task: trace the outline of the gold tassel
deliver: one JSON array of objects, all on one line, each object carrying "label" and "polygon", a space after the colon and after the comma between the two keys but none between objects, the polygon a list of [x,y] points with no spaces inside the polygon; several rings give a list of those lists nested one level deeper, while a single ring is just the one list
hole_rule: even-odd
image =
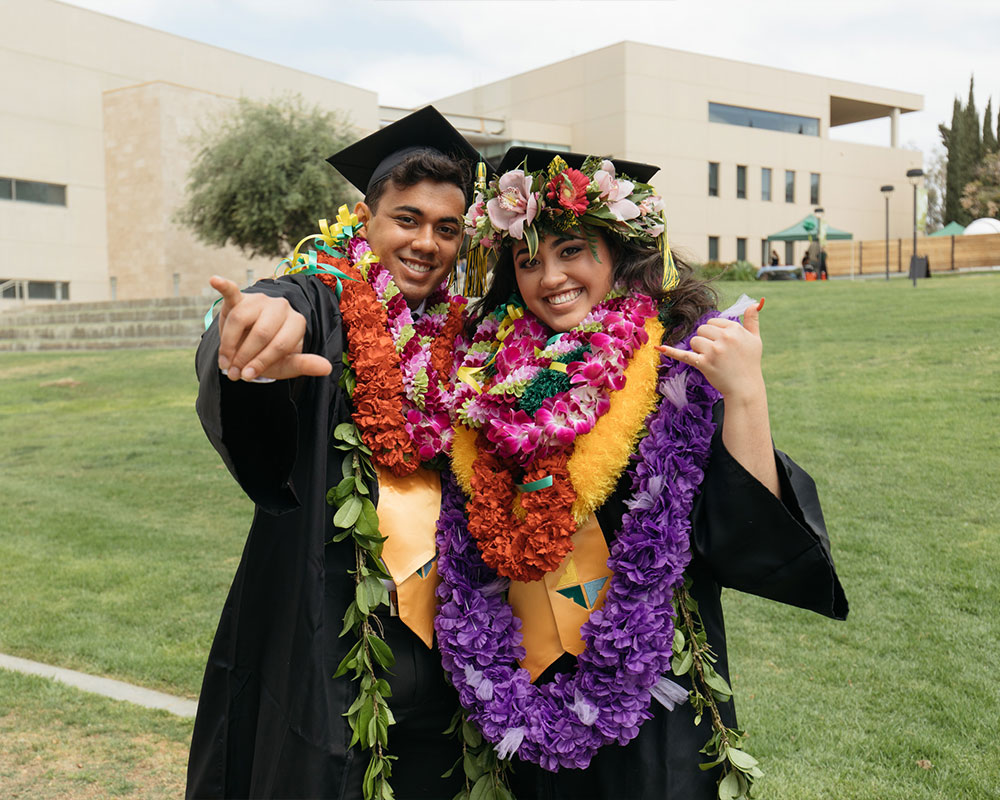
[{"label": "gold tassel", "polygon": [[[488,265],[488,254],[486,249],[480,245],[469,246],[467,253],[465,281],[463,291],[463,295],[467,297],[482,297],[486,292],[486,284]],[[486,163],[482,160],[478,163],[475,185],[475,191],[480,194],[484,193],[487,187]]]},{"label": "gold tassel", "polygon": [[673,289],[679,282],[679,275],[670,249],[666,225],[665,215],[661,213],[661,218],[664,229],[657,242],[664,263],[662,288],[665,290]]}]

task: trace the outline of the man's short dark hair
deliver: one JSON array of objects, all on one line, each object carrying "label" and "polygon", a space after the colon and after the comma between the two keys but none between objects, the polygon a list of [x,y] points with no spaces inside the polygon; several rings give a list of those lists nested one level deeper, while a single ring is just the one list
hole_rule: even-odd
[{"label": "man's short dark hair", "polygon": [[440,183],[452,184],[460,188],[465,196],[467,203],[471,201],[470,190],[472,182],[472,168],[468,161],[455,159],[436,152],[427,150],[415,153],[407,157],[397,165],[382,179],[369,189],[364,201],[374,215],[377,211],[377,205],[390,182],[398,190],[406,189],[425,180]]}]

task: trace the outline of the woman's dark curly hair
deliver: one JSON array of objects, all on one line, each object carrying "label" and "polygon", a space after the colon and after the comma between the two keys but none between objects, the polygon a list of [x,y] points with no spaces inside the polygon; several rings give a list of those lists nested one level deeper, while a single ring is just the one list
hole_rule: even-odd
[{"label": "woman's dark curly hair", "polygon": [[[680,282],[670,291],[662,290],[663,259],[658,249],[649,245],[598,232],[604,238],[612,257],[612,285],[623,285],[635,292],[650,295],[659,305],[659,317],[665,328],[663,343],[674,344],[686,337],[700,318],[717,307],[718,298],[714,289],[704,281],[696,277],[688,265],[674,254]],[[470,338],[483,319],[509,299],[517,290],[513,257],[513,247],[503,247],[492,271],[492,281],[486,294],[471,308],[466,330]]]}]

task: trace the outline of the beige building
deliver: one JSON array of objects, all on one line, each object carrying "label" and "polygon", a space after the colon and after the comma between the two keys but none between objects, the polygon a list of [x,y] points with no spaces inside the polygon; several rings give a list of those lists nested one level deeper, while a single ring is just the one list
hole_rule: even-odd
[{"label": "beige building", "polygon": [[[379,108],[377,94],[51,0],[0,0],[0,303],[26,289],[30,299],[102,300],[208,293],[207,277],[216,272],[243,283],[272,272],[270,260],[249,261],[237,250],[205,247],[171,220],[181,202],[195,133],[242,96],[264,99],[298,92],[309,103],[346,113],[362,133],[406,114],[406,109]],[[662,165],[655,182],[666,199],[671,240],[695,259],[762,260],[762,239],[822,205],[830,224],[871,240],[884,236],[882,184],[896,184],[890,235],[908,236],[912,211],[905,192],[905,170],[922,165],[921,153],[896,147],[899,114],[922,108],[921,96],[645,45],[624,42],[441,100],[436,103],[469,138],[493,156],[513,142],[612,155]],[[883,116],[892,118],[892,142],[877,148],[829,140],[829,127]]]},{"label": "beige building", "polygon": [[169,220],[181,198],[191,155],[190,136],[239,97],[268,98],[300,92],[308,102],[346,112],[359,129],[372,131],[379,122],[375,93],[50,0],[0,0],[0,283],[7,298],[20,288],[11,282],[25,282],[31,298],[93,300],[200,293],[215,272],[245,284],[249,275],[268,275],[274,265],[267,260],[251,263],[237,250],[205,247]]},{"label": "beige building", "polygon": [[[896,185],[896,198],[891,204],[890,236],[906,237],[913,229],[906,170],[922,166],[922,153],[897,147],[899,114],[922,109],[920,95],[630,42],[624,42],[436,101],[440,110],[505,120],[505,140],[621,157],[662,167],[653,182],[665,197],[671,242],[695,259],[745,260],[761,263],[767,235],[791,226],[820,206],[828,223],[863,239],[882,239],[886,228],[882,184]],[[884,147],[830,140],[830,127],[888,116],[891,130]],[[786,259],[785,246],[777,244],[782,261]],[[800,246],[787,259],[802,254]]]}]

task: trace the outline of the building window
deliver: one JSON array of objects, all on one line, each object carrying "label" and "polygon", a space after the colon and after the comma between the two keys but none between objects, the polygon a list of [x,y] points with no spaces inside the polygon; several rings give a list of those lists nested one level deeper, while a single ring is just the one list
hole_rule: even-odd
[{"label": "building window", "polygon": [[0,282],[4,287],[0,296],[4,299],[19,299],[69,301],[70,297],[69,282],[53,281],[12,280],[0,278]]},{"label": "building window", "polygon": [[736,178],[737,188],[737,199],[746,199],[746,177],[747,171],[746,166],[738,165],[737,168]]},{"label": "building window", "polygon": [[718,123],[812,136],[819,136],[819,118],[814,118],[709,102],[709,121]]},{"label": "building window", "polygon": [[718,261],[719,257],[719,236],[708,236],[708,261]]},{"label": "building window", "polygon": [[787,265],[794,265],[794,243],[790,241],[785,243],[785,258],[784,263]]},{"label": "building window", "polygon": [[761,173],[761,201],[771,201],[772,197],[771,181],[772,181],[772,168],[762,168]]},{"label": "building window", "polygon": [[768,266],[770,262],[770,255],[768,245],[769,244],[767,238],[761,238],[761,266]]},{"label": "building window", "polygon": [[0,199],[66,206],[66,186],[64,185],[10,178],[0,178]]},{"label": "building window", "polygon": [[708,194],[712,197],[718,197],[719,193],[718,181],[719,165],[717,162],[709,162],[708,187]]},{"label": "building window", "polygon": [[747,239],[741,237],[736,240],[736,254],[737,261],[746,261],[746,251]]},{"label": "building window", "polygon": [[810,203],[817,206],[820,202],[820,175],[817,173],[811,173],[810,178]]},{"label": "building window", "polygon": [[795,172],[787,170],[785,172],[785,199],[786,203],[795,203]]}]

